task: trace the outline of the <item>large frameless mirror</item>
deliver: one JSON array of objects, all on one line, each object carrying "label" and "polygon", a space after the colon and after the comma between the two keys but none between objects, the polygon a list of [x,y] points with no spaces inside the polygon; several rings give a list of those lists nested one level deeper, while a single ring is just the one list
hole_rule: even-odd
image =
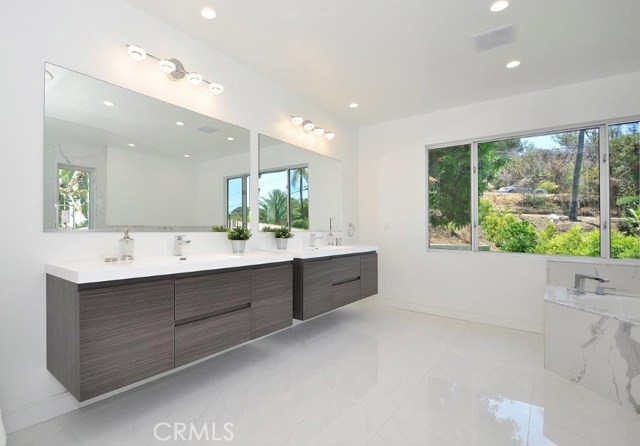
[{"label": "large frameless mirror", "polygon": [[341,164],[339,160],[289,144],[261,134],[259,138],[260,157],[259,200],[259,223],[261,228],[265,226],[276,226],[289,227],[293,230],[341,230],[342,200]]},{"label": "large frameless mirror", "polygon": [[240,177],[247,184],[250,167],[250,142],[249,131],[234,125],[47,63],[45,69],[44,168],[44,231],[63,230],[71,231],[131,229],[153,231],[209,231],[212,225],[237,225],[237,208],[246,209],[246,187],[237,187],[231,179]]}]

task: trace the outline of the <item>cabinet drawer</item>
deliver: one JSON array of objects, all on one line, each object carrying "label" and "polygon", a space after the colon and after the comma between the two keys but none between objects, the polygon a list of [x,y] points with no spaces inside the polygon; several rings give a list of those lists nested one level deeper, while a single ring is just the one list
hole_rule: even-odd
[{"label": "cabinet drawer", "polygon": [[250,308],[240,310],[175,327],[175,363],[176,367],[216,353],[249,340],[251,331]]},{"label": "cabinet drawer", "polygon": [[203,276],[180,279],[175,279],[175,320],[179,321],[212,313],[219,313],[240,306],[248,304],[251,298],[251,270],[240,271],[214,274]]},{"label": "cabinet drawer", "polygon": [[378,293],[378,258],[377,253],[371,253],[361,255],[361,297],[366,297],[374,295]]},{"label": "cabinet drawer", "polygon": [[252,303],[251,308],[251,338],[255,339],[281,329],[292,325],[292,315],[293,309],[291,293],[277,296],[267,299],[263,299]]},{"label": "cabinet drawer", "polygon": [[333,307],[334,309],[354,302],[360,299],[361,289],[360,290],[361,284],[359,279],[354,281],[345,283],[338,285],[334,285],[332,292]]},{"label": "cabinet drawer", "polygon": [[310,318],[327,312],[332,309],[332,288],[331,283],[332,279],[331,260],[322,260],[318,261],[304,261],[302,265],[302,286],[299,312],[302,320],[305,320]]},{"label": "cabinet drawer", "polygon": [[79,361],[80,392],[78,400],[82,401],[108,392],[171,369],[174,365],[173,280],[165,280],[157,282],[113,287],[79,292]]},{"label": "cabinet drawer", "polygon": [[361,273],[360,256],[355,254],[354,256],[338,257],[331,259],[332,277],[332,283],[335,284],[359,278]]},{"label": "cabinet drawer", "polygon": [[251,271],[251,302],[255,303],[260,300],[269,299],[275,296],[279,296],[286,295],[292,298],[293,286],[293,278],[292,265],[283,265],[283,266],[258,269]]}]

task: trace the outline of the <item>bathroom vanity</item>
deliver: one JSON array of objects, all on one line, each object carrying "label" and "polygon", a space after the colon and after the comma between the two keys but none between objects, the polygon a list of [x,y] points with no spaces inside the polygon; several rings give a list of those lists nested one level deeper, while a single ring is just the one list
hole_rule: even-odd
[{"label": "bathroom vanity", "polygon": [[321,251],[309,255],[296,257],[293,264],[294,276],[293,309],[294,319],[305,320],[317,316],[372,295],[377,294],[378,279],[376,247],[358,247],[355,253],[341,254],[338,246],[334,251]]},{"label": "bathroom vanity", "polygon": [[139,258],[130,264],[107,264],[97,261],[62,262],[47,264],[47,368],[79,402],[94,398],[291,326],[294,318],[305,320],[377,293],[377,248],[368,246],[355,247],[326,247],[295,252],[253,252],[240,256],[217,254],[189,256],[186,260],[168,256]]},{"label": "bathroom vanity", "polygon": [[[122,279],[86,282],[85,278],[97,276],[97,272],[67,270],[67,279],[60,266],[48,265],[47,284],[47,368],[80,402],[170,370],[292,325],[292,256],[266,255],[217,261],[222,268]],[[103,268],[103,277],[127,276],[136,272],[133,264]],[[207,268],[206,263],[195,263],[196,268]],[[143,266],[137,272],[154,270]],[[189,269],[189,265],[176,264],[182,269]],[[229,267],[228,263],[237,263],[243,266]]]}]

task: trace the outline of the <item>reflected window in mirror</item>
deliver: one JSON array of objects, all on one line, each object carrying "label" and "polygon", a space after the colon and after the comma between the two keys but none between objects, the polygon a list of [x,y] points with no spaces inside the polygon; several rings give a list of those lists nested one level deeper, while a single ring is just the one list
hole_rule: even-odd
[{"label": "reflected window in mirror", "polygon": [[58,192],[57,215],[57,227],[63,229],[90,229],[94,227],[95,223],[95,207],[94,203],[95,189],[95,169],[68,165],[58,164]]},{"label": "reflected window in mirror", "polygon": [[227,192],[226,198],[227,220],[226,226],[229,228],[242,227],[248,228],[250,224],[250,175],[242,175],[228,178],[226,186]]},{"label": "reflected window in mirror", "polygon": [[297,166],[280,170],[267,172],[261,172],[260,177],[259,214],[261,226],[283,226],[295,229],[304,230],[309,229],[308,166]]}]

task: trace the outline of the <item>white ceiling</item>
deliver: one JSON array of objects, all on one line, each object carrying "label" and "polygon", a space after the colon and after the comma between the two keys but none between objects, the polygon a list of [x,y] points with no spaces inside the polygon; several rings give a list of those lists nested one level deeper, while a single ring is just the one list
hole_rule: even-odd
[{"label": "white ceiling", "polygon": [[[640,0],[512,0],[509,9],[499,13],[489,12],[490,0],[312,0],[246,1],[212,0],[127,0],[132,4],[277,81],[304,94],[316,103],[359,125],[364,125],[426,112],[622,73],[640,70]],[[470,36],[512,23],[516,26],[517,39],[515,43],[480,53],[475,50]],[[219,16],[213,21],[203,19],[198,12],[205,5],[213,6]],[[504,65],[511,59],[522,60],[521,68],[508,71]],[[352,101],[360,102],[360,108],[353,110],[347,106]],[[188,61],[189,66],[196,66],[198,61]],[[162,52],[161,47],[148,50]]]}]

